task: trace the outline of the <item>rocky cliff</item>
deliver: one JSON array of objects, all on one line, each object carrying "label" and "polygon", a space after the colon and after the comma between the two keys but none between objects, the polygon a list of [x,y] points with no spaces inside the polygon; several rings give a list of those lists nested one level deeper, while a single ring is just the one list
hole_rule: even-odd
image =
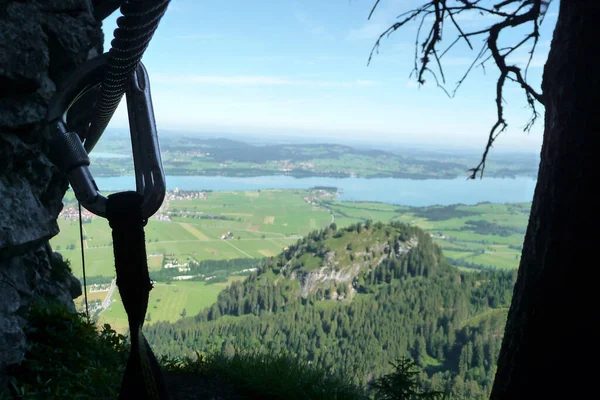
[{"label": "rocky cliff", "polygon": [[[300,268],[293,269],[289,276],[290,280],[296,280],[300,283],[301,295],[304,298],[320,289],[331,289],[332,300],[342,300],[352,298],[356,291],[354,287],[355,280],[361,272],[372,271],[386,260],[391,259],[398,259],[420,244],[417,237],[413,237],[406,241],[396,240],[393,246],[384,241],[375,241],[368,244],[371,251],[358,251],[352,253],[351,263],[339,261],[346,258],[333,251],[326,253],[322,265],[315,269],[307,270]],[[345,295],[338,294],[337,289],[341,283],[347,288]],[[290,261],[282,270],[292,267],[294,263]]]},{"label": "rocky cliff", "polygon": [[49,130],[43,123],[46,110],[59,82],[86,60],[102,52],[103,37],[100,23],[94,19],[92,0],[34,0],[22,1],[0,0],[0,251],[0,379],[5,366],[22,361],[26,344],[23,331],[32,303],[41,298],[51,298],[73,308],[73,298],[81,293],[80,283],[70,274],[57,273],[51,269],[59,256],[52,252],[47,240],[58,233],[57,216],[62,207],[62,199],[68,184],[65,178],[48,159],[46,155]]}]

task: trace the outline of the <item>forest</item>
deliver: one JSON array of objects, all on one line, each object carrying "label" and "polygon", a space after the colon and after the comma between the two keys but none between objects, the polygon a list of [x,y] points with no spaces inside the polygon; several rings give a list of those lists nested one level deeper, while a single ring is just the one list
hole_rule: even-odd
[{"label": "forest", "polygon": [[235,282],[219,294],[218,300],[199,314],[173,323],[158,322],[146,328],[148,340],[158,354],[173,356],[192,355],[196,352],[221,351],[229,355],[249,349],[275,353],[285,352],[340,374],[353,377],[361,386],[391,371],[391,364],[403,356],[410,356],[425,372],[419,377],[424,388],[443,391],[453,398],[483,399],[489,397],[516,272],[512,271],[461,272],[447,263],[440,248],[421,229],[396,222],[385,224],[368,222],[339,229],[334,225],[311,233],[278,255],[267,259],[243,282]]}]

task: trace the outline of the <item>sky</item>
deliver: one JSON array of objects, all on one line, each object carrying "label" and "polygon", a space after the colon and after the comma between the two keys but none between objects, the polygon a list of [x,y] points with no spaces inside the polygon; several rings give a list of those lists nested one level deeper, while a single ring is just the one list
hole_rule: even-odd
[{"label": "sky", "polygon": [[[379,52],[367,66],[369,54],[378,35],[396,21],[397,15],[413,8],[425,0],[382,0],[369,21],[368,15],[375,0],[231,0],[222,2],[199,0],[172,0],[142,60],[149,73],[158,131],[164,130],[210,134],[252,134],[282,139],[295,137],[343,140],[357,139],[383,143],[390,142],[423,146],[477,148],[484,148],[489,130],[495,121],[495,85],[499,73],[492,63],[474,70],[453,98],[449,98],[430,77],[422,87],[410,76],[414,63],[415,38],[418,24],[412,23],[383,40]],[[496,149],[540,151],[544,115],[529,134],[522,130],[530,115],[522,89],[517,84],[509,84],[504,95],[508,130],[497,140]],[[447,88],[452,89],[467,69],[483,42],[483,37],[472,42],[476,50],[472,51],[462,42],[442,57]],[[543,69],[557,15],[557,1],[550,6],[541,29],[541,37],[528,74],[528,80],[534,88],[540,88]],[[489,26],[493,19],[472,14],[459,17],[464,30],[474,30]],[[105,51],[109,50],[118,11],[104,21]],[[127,124],[124,100],[109,126],[122,128]],[[500,37],[506,43],[520,41],[527,31],[517,30]],[[511,59],[518,65],[523,67],[528,56],[526,48]],[[454,39],[455,31],[447,27],[444,44]]]}]

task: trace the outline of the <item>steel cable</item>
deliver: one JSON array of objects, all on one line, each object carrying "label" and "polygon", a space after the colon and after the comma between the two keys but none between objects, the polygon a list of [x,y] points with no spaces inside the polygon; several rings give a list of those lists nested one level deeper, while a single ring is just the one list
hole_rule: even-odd
[{"label": "steel cable", "polygon": [[129,0],[121,5],[120,11],[124,15],[117,19],[118,28],[114,32],[114,38],[111,42],[108,64],[106,68],[92,119],[86,134],[85,147],[88,153],[92,150],[114,114],[125,92],[126,85],[129,78],[138,65],[171,0]]}]

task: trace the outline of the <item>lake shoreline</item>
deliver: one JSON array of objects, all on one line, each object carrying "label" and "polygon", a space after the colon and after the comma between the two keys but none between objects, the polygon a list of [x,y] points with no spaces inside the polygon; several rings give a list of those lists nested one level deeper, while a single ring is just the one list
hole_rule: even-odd
[{"label": "lake shoreline", "polygon": [[[240,191],[263,190],[308,189],[317,186],[337,187],[340,193],[336,200],[345,201],[364,202],[375,201],[389,204],[419,207],[426,206],[459,204],[472,205],[484,202],[501,203],[511,203],[528,202],[532,201],[536,180],[529,178],[504,179],[500,178],[486,178],[479,180],[467,180],[463,178],[418,180],[389,178],[297,178],[283,175],[274,175],[259,177],[185,176],[166,176],[167,190],[210,191]],[[101,191],[112,191],[131,190],[135,188],[135,177],[132,175],[115,177],[96,177],[96,182]]]},{"label": "lake shoreline", "polygon": [[[430,175],[423,175],[411,173],[378,173],[367,175],[346,173],[342,172],[336,173],[329,172],[325,173],[321,173],[301,170],[282,173],[278,170],[245,170],[242,172],[234,170],[210,169],[188,174],[176,173],[181,171],[177,168],[167,167],[163,167],[167,175],[175,177],[187,177],[191,176],[198,177],[248,178],[257,178],[274,176],[289,177],[297,179],[322,178],[341,179],[383,179],[387,178],[392,179],[425,180],[441,180],[468,179],[470,175],[467,171],[464,175],[448,175],[442,174],[434,176]],[[516,174],[510,174],[503,172],[502,174],[492,173],[488,175],[484,175],[484,178],[503,179],[517,179],[521,178],[532,179],[536,179],[538,175]],[[115,178],[128,175],[105,173],[101,173],[94,176],[101,178]]]}]

